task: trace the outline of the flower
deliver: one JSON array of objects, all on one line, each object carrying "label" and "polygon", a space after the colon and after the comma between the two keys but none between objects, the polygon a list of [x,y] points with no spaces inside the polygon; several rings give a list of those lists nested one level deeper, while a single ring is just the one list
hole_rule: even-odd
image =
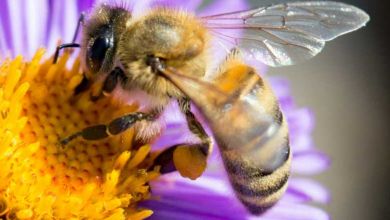
[{"label": "flower", "polygon": [[[36,219],[45,218],[141,219],[150,217],[156,219],[328,219],[327,213],[309,204],[309,202],[327,203],[330,195],[325,188],[312,179],[298,176],[316,174],[325,170],[329,164],[329,159],[314,148],[311,136],[314,125],[314,118],[311,110],[296,107],[291,96],[287,80],[279,78],[271,78],[271,83],[289,123],[291,147],[293,155],[292,176],[286,194],[276,206],[260,217],[250,215],[234,196],[228,182],[217,149],[210,159],[206,173],[196,181],[187,180],[174,173],[162,176],[156,170],[146,171],[143,167],[143,161],[147,159],[151,147],[146,145],[137,150],[131,148],[132,129],[121,135],[107,140],[96,142],[77,141],[63,149],[56,147],[56,140],[69,130],[78,130],[86,126],[107,121],[121,114],[137,110],[135,106],[124,106],[116,103],[114,99],[105,99],[93,105],[86,95],[74,103],[71,98],[73,89],[81,79],[78,73],[79,63],[77,58],[71,67],[66,68],[70,54],[65,53],[56,65],[52,65],[50,59],[44,59],[45,54],[52,54],[58,39],[62,38],[63,42],[71,42],[80,12],[87,10],[93,5],[95,1],[27,1],[23,8],[21,1],[0,1],[0,57],[3,61],[0,67],[0,179],[0,216],[5,215],[11,217]],[[153,146],[153,151],[188,139],[188,134],[182,131],[187,128],[180,117],[172,117],[167,122],[167,130]],[[200,8],[201,0],[189,0],[184,3],[174,0],[130,1],[136,15],[152,5],[161,4],[193,11]],[[235,10],[249,7],[242,1],[221,1],[209,4],[200,14],[210,14]],[[20,56],[12,60],[5,57],[14,57],[18,54],[23,54],[31,62],[24,62]],[[35,52],[40,45],[44,45],[49,52],[41,50]],[[103,114],[98,109],[106,108]]]},{"label": "flower", "polygon": [[[141,164],[149,154],[150,146],[146,145],[136,150],[131,148],[131,142],[133,133],[132,129],[118,136],[99,142],[74,141],[62,149],[57,145],[59,138],[64,136],[70,131],[76,131],[86,127],[106,121],[123,114],[136,110],[136,106],[122,106],[109,99],[96,102],[91,102],[88,95],[77,100],[72,99],[73,90],[81,80],[78,70],[79,62],[75,62],[71,70],[65,70],[65,64],[70,54],[63,55],[57,64],[51,64],[52,60],[47,60],[43,63],[39,64],[44,52],[39,49],[30,63],[23,63],[20,55],[11,61],[5,61],[1,66],[0,88],[1,136],[0,161],[1,181],[0,190],[5,214],[10,218],[16,217],[20,219],[44,219],[53,218],[64,219],[77,218],[110,219],[122,219],[126,216],[133,219],[142,219],[152,214],[151,210],[136,208],[135,203],[150,197],[148,182],[157,178],[159,174],[158,170],[147,171]],[[108,109],[106,113],[101,113],[100,109]]]}]

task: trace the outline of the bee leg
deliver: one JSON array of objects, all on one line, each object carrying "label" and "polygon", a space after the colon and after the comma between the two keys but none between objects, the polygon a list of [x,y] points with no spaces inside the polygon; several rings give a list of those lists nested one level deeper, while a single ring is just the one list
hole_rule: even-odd
[{"label": "bee leg", "polygon": [[133,126],[137,121],[144,120],[150,120],[154,118],[154,116],[150,114],[140,112],[136,112],[119,117],[113,120],[107,124],[102,124],[88,127],[65,138],[60,141],[60,145],[64,146],[74,139],[80,137],[86,140],[98,140],[103,139],[110,136],[119,134],[123,132]]},{"label": "bee leg", "polygon": [[198,144],[181,144],[173,146],[168,148],[158,155],[154,162],[154,165],[161,165],[160,173],[167,173],[172,172],[177,170],[183,177],[187,177],[194,180],[200,176],[204,171],[206,167],[207,163],[207,159],[212,149],[211,141],[204,129],[190,109],[190,103],[188,99],[178,100],[181,111],[185,114],[189,129],[193,133],[202,141]]},{"label": "bee leg", "polygon": [[104,94],[110,94],[116,87],[119,81],[120,82],[125,82],[126,78],[127,79],[123,70],[118,67],[115,67],[107,77],[104,82],[103,86],[102,91]]},{"label": "bee leg", "polygon": [[[94,101],[96,101],[101,98],[108,95],[109,94],[115,89],[118,84],[118,82],[120,82],[124,83],[126,80],[127,79],[123,70],[118,67],[115,67],[106,78],[104,81],[102,86],[97,90],[99,91],[93,91],[91,96],[91,100]],[[96,93],[98,94],[94,94],[94,92]]]},{"label": "bee leg", "polygon": [[75,87],[74,91],[74,95],[77,95],[89,89],[91,85],[90,81],[88,79],[84,73],[83,76],[83,77],[81,82]]},{"label": "bee leg", "polygon": [[179,106],[182,112],[185,114],[188,126],[191,132],[197,136],[201,141],[202,148],[200,148],[204,154],[208,155],[211,151],[211,141],[209,137],[200,122],[196,119],[195,115],[191,112],[190,100],[186,98],[180,100],[178,100]]}]

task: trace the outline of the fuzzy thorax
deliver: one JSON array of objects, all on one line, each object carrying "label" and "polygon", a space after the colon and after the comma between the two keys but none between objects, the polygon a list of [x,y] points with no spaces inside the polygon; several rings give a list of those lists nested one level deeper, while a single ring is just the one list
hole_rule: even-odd
[{"label": "fuzzy thorax", "polygon": [[145,16],[132,23],[121,36],[118,46],[117,57],[124,68],[129,79],[128,87],[138,87],[153,95],[163,98],[174,97],[179,98],[183,96],[175,86],[163,77],[153,72],[146,62],[148,56],[153,56],[158,57],[164,61],[166,66],[175,68],[182,73],[196,77],[201,77],[205,74],[206,66],[207,32],[200,22],[193,16],[183,12],[175,10],[163,9],[155,9]]}]

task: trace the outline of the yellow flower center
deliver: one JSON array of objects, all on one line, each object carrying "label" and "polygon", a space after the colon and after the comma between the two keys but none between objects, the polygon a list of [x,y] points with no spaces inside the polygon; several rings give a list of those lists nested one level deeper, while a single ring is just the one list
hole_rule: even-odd
[{"label": "yellow flower center", "polygon": [[150,155],[150,146],[146,145],[134,150],[131,145],[134,131],[130,129],[122,134],[99,141],[87,141],[76,139],[64,147],[58,145],[59,140],[72,134],[88,126],[105,123],[121,115],[136,111],[136,105],[127,105],[115,102],[115,99],[107,98],[92,102],[88,93],[74,96],[74,89],[82,79],[78,58],[68,71],[65,66],[70,55],[65,53],[55,65],[50,59],[40,63],[45,50],[38,50],[31,62],[27,63],[23,62],[21,57],[4,61],[0,66],[0,217],[24,219],[142,219],[151,215],[153,211],[138,208],[137,203],[150,197],[148,182],[160,176],[157,170],[147,171],[145,165]]}]

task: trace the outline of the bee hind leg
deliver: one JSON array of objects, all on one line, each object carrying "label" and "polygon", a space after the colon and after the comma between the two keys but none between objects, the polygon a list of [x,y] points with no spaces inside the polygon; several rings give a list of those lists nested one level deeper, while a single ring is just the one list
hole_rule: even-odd
[{"label": "bee hind leg", "polygon": [[110,136],[119,134],[123,132],[133,126],[137,121],[144,120],[149,120],[153,117],[149,114],[144,113],[140,112],[136,112],[119,117],[113,120],[107,124],[102,124],[88,127],[65,138],[59,141],[60,146],[64,146],[79,136],[85,140],[100,140]]},{"label": "bee hind leg", "polygon": [[168,148],[158,155],[154,161],[154,166],[160,166],[160,172],[164,174],[169,172],[178,171],[183,177],[187,177],[193,180],[201,176],[205,169],[207,164],[207,160],[208,156],[211,152],[212,148],[211,141],[204,129],[195,117],[195,115],[191,112],[190,107],[190,103],[188,99],[181,99],[183,100],[178,100],[181,111],[185,114],[189,129],[193,133],[200,139],[200,143],[196,144],[180,144],[172,146]]},{"label": "bee hind leg", "polygon": [[194,180],[201,176],[205,170],[207,163],[208,152],[204,149],[209,149],[208,144],[202,143],[200,144],[180,144],[172,146],[168,148],[158,155],[154,161],[153,166],[160,166],[160,173],[164,174],[172,172],[177,171],[179,172],[181,176],[189,178]]}]

